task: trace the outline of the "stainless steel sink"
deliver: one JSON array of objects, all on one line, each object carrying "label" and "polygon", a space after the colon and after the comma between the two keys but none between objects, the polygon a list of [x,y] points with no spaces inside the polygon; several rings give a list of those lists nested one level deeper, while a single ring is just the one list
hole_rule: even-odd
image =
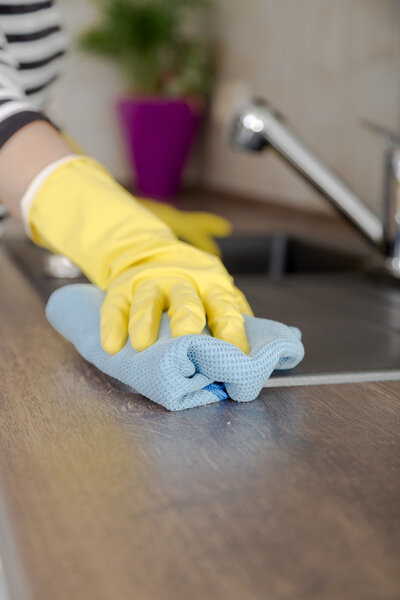
[{"label": "stainless steel sink", "polygon": [[268,235],[243,235],[219,240],[225,265],[234,276],[237,284],[244,292],[257,316],[280,321],[299,327],[302,331],[306,354],[303,362],[291,372],[275,372],[266,385],[271,386],[400,380],[400,282],[379,275],[374,266],[377,257],[376,252],[350,253],[283,234]]},{"label": "stainless steel sink", "polygon": [[293,273],[320,273],[344,271],[353,271],[361,269],[370,256],[365,253],[358,253],[345,252],[327,245],[318,245],[306,240],[281,233],[274,234],[237,234],[227,238],[221,238],[217,240],[222,252],[222,259],[229,272],[234,275],[241,274],[255,274],[273,277],[278,277]]}]

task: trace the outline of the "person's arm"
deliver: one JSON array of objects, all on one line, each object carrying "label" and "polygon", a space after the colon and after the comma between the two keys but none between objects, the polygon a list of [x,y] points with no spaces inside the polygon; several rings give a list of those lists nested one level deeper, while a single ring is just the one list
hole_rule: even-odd
[{"label": "person's arm", "polygon": [[46,166],[63,157],[73,154],[73,150],[64,140],[57,130],[48,123],[42,120],[36,120],[24,126],[15,133],[5,143],[0,149],[0,199],[11,214],[21,219],[21,198],[32,181]]},{"label": "person's arm", "polygon": [[212,332],[215,336],[236,345],[245,352],[249,351],[242,313],[251,314],[251,309],[218,258],[178,241],[170,229],[127,193],[101,165],[87,157],[73,155],[69,146],[50,125],[40,121],[30,123],[15,133],[0,150],[0,193],[11,213],[21,217],[32,240],[43,247],[66,255],[82,269],[91,281],[107,291],[101,314],[101,341],[104,349],[112,354],[122,349],[129,334],[132,346],[137,350],[144,350],[157,340],[162,311],[167,308],[170,318],[172,336],[177,336],[201,333],[207,321]]}]

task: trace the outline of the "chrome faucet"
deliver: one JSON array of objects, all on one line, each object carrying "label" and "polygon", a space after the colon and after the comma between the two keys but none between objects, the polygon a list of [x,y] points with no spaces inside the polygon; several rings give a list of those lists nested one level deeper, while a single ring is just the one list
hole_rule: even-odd
[{"label": "chrome faucet", "polygon": [[377,216],[344,181],[341,177],[310,149],[306,143],[295,133],[282,116],[265,101],[256,99],[250,102],[241,109],[235,117],[232,128],[231,139],[236,145],[247,150],[260,151],[270,145],[327,199],[371,242],[378,248],[384,258],[383,265],[393,275],[400,278],[400,137],[386,129],[367,122],[364,123],[376,132],[384,134],[387,140],[387,148],[385,158],[384,222]]}]

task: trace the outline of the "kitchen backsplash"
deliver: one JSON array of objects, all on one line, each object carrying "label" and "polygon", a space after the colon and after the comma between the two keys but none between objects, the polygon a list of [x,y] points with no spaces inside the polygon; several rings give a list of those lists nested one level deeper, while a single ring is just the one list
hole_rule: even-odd
[{"label": "kitchen backsplash", "polygon": [[[400,0],[245,0],[215,0],[214,32],[221,49],[220,71],[215,93],[218,110],[212,111],[202,141],[203,145],[189,171],[189,176],[200,178],[209,186],[266,199],[272,198],[298,206],[326,210],[326,203],[272,152],[249,156],[233,149],[227,144],[225,124],[221,116],[221,97],[230,100],[226,90],[240,82],[257,95],[267,98],[291,123],[295,128],[365,199],[369,205],[379,210],[382,194],[383,141],[361,127],[360,118],[365,117],[397,130],[399,126],[400,98]],[[55,91],[49,111],[87,150],[105,163],[119,178],[128,178],[128,169],[117,133],[114,114],[110,107],[123,86],[115,67],[110,64],[73,52],[66,60],[66,70]],[[89,1],[61,0],[60,5],[71,38],[94,17],[93,6]]]}]

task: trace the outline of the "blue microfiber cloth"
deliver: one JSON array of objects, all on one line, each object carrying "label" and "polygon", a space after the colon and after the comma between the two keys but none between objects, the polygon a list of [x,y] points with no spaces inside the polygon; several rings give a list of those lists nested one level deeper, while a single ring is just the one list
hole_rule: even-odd
[{"label": "blue microfiber cloth", "polygon": [[241,402],[247,402],[256,398],[274,369],[291,369],[303,359],[304,351],[299,330],[274,321],[245,316],[245,326],[251,349],[250,354],[246,355],[234,345],[212,337],[207,327],[201,335],[189,335],[172,339],[167,313],[162,316],[158,341],[143,352],[134,351],[128,340],[124,348],[113,357],[102,349],[100,341],[100,309],[105,293],[91,284],[75,284],[63,287],[54,292],[48,302],[46,309],[47,318],[56,330],[71,342],[82,356],[100,370],[168,409],[175,411],[208,404],[229,398]]}]

